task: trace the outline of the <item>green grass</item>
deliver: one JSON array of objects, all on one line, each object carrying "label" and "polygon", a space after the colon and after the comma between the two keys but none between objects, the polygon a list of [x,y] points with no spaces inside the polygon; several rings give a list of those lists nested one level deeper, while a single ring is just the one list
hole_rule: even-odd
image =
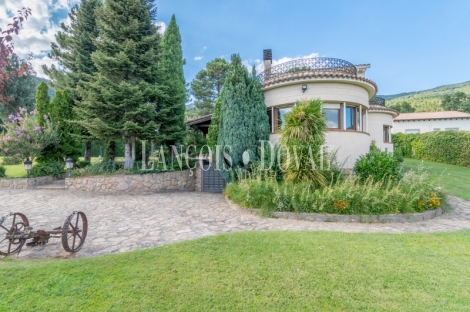
[{"label": "green grass", "polygon": [[412,159],[405,159],[404,163],[404,169],[407,170],[412,169],[416,170],[421,163],[423,164],[425,169],[432,181],[444,187],[446,193],[468,200],[470,200],[470,168],[444,164],[427,161],[424,161]]},{"label": "green grass", "polygon": [[9,178],[21,178],[26,177],[26,172],[23,164],[20,164],[16,165],[12,165],[4,166],[6,170],[6,176]]},{"label": "green grass", "polygon": [[350,311],[357,310],[380,311],[468,311],[470,299],[470,270],[468,264],[470,257],[470,231],[434,234],[354,234],[330,232],[277,232],[244,232],[214,236],[141,251],[72,260],[24,260],[6,259],[0,262],[1,282],[0,310],[23,311],[229,311],[237,310],[252,311]]}]

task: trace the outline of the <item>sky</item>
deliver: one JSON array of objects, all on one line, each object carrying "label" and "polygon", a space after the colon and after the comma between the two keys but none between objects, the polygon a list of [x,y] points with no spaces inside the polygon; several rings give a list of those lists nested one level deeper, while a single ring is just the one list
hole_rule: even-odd
[{"label": "sky", "polygon": [[[257,65],[260,70],[263,49],[272,49],[274,64],[297,58],[324,56],[343,59],[355,64],[371,64],[365,76],[379,84],[379,94],[386,95],[428,89],[442,85],[470,81],[470,39],[470,0],[426,1],[416,0],[412,1],[396,0],[392,1],[376,0],[317,1],[313,0],[230,0],[155,0],[158,11],[158,23],[164,29],[174,13],[182,35],[182,46],[186,64],[184,68],[186,80],[190,82],[199,71],[205,67],[206,63],[217,57],[230,58],[231,54],[238,53],[247,66]],[[0,0],[0,27],[4,27],[10,22],[12,14],[23,6],[32,8],[32,16],[25,22],[19,37],[14,38],[15,52],[23,56],[34,53],[33,65],[39,76],[45,77],[40,64],[52,65],[53,61],[46,56],[61,22],[67,22],[67,13],[76,0]]]}]

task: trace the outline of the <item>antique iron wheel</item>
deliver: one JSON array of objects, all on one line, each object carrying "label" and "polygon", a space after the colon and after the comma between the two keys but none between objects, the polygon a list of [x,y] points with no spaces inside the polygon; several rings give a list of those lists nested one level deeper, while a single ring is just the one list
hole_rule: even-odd
[{"label": "antique iron wheel", "polygon": [[62,228],[62,244],[64,249],[69,252],[76,252],[80,250],[85,241],[87,234],[87,230],[88,224],[86,215],[80,211],[75,211],[66,219]]},{"label": "antique iron wheel", "polygon": [[0,218],[0,255],[5,255],[11,254],[16,252],[20,249],[22,240],[18,238],[12,238],[9,236],[15,235],[19,235],[24,234],[25,228],[29,226],[29,222],[27,218],[24,214],[20,213],[10,213],[10,214]]}]

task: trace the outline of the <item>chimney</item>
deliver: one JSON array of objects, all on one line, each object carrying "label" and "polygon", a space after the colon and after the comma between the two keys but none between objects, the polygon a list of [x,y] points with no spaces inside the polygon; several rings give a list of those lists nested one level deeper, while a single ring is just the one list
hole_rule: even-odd
[{"label": "chimney", "polygon": [[266,70],[270,69],[272,64],[272,50],[270,49],[265,49],[264,51],[263,49],[263,53],[264,69]]}]

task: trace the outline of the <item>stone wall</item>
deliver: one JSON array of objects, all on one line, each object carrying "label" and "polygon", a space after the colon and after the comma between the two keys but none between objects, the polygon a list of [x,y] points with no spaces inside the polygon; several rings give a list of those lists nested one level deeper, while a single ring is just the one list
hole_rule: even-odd
[{"label": "stone wall", "polygon": [[36,186],[49,184],[53,183],[56,179],[56,178],[47,176],[49,177],[27,178],[20,178],[4,179],[0,179],[0,188],[23,189],[31,189],[36,187]]},{"label": "stone wall", "polygon": [[112,193],[122,193],[133,192],[137,193],[171,191],[196,191],[196,173],[187,170],[185,171],[167,172],[163,173],[136,175],[120,175],[98,176],[71,178],[66,178],[65,183],[67,190],[78,191]]}]

